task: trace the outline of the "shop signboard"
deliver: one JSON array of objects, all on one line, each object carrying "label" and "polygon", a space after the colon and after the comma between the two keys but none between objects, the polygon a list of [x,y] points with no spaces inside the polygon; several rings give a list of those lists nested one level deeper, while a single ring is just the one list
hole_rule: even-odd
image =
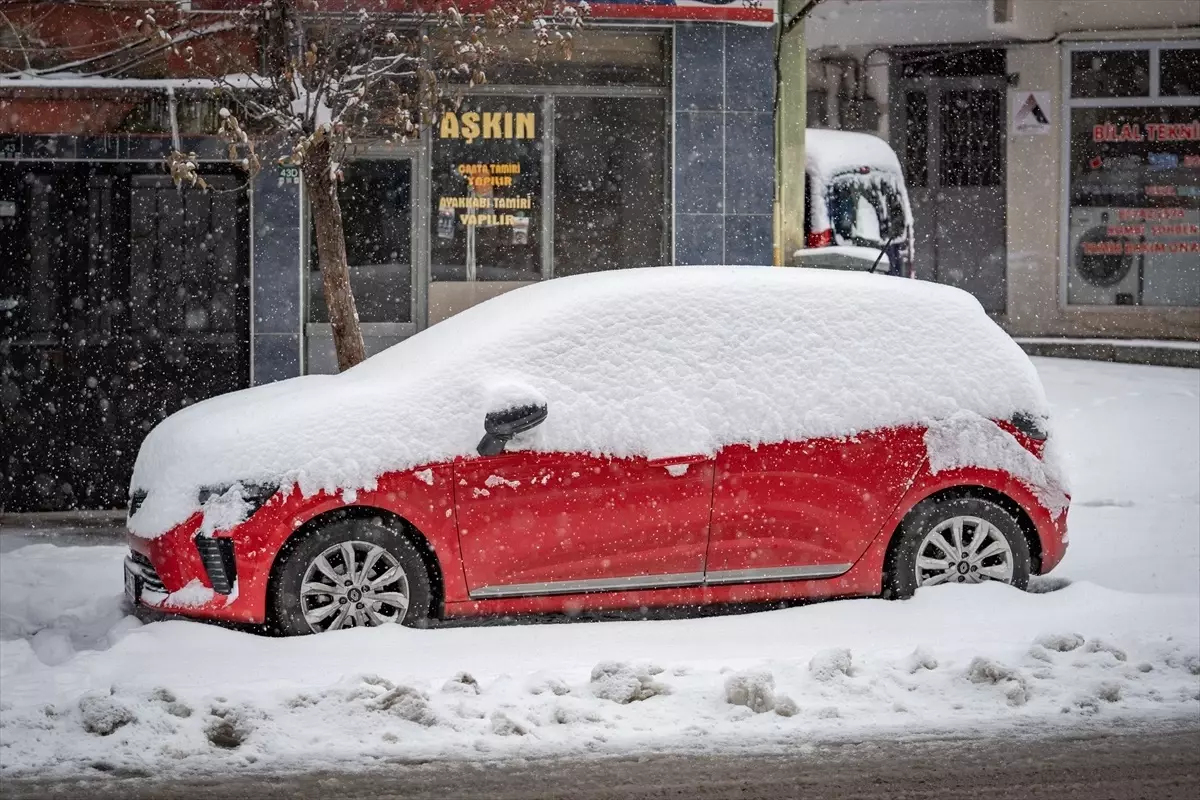
[{"label": "shop signboard", "polygon": [[610,18],[697,21],[716,21],[755,24],[774,24],[779,0],[627,0],[618,2],[589,3],[590,15],[595,18]]},{"label": "shop signboard", "polygon": [[1053,128],[1049,110],[1053,108],[1050,93],[1041,91],[1016,91],[1011,93],[1011,117],[1010,130],[1015,135],[1048,135]]}]

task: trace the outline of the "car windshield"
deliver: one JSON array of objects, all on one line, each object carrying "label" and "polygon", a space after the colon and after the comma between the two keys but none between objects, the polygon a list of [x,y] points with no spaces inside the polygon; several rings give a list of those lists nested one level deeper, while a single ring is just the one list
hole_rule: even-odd
[{"label": "car windshield", "polygon": [[832,181],[828,195],[829,211],[837,244],[881,247],[888,241],[902,239],[906,227],[903,203],[895,178],[881,172],[873,171],[866,174],[855,173],[839,176]]}]

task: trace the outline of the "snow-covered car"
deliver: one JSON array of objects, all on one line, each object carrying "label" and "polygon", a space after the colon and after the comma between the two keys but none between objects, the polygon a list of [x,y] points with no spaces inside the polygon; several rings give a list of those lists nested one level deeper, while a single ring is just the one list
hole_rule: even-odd
[{"label": "snow-covered car", "polygon": [[878,260],[877,273],[914,277],[914,240],[912,212],[900,162],[887,142],[871,134],[821,129],[808,129],[805,143],[805,250],[795,253],[801,263],[814,262],[821,266],[834,266],[828,259],[821,259],[822,251],[828,249],[846,256],[847,269],[871,268]]},{"label": "snow-covered car", "polygon": [[969,295],[954,288],[863,274],[756,267],[662,267],[568,277],[518,289],[439,323],[340,375],[300,377],[213,398],[173,414],[149,433],[132,477],[126,588],[134,603],[192,616],[272,625],[291,635],[392,622],[419,625],[430,618],[878,595],[903,598],[925,585],[996,580],[1019,587],[1058,564],[1066,548],[1067,491],[1058,469],[1043,388],[1029,359]]}]

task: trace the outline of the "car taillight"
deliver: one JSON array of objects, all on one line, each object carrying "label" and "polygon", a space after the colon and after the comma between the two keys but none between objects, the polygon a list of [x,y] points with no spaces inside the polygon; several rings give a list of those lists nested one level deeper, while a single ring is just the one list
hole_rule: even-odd
[{"label": "car taillight", "polygon": [[1018,412],[1009,420],[1003,420],[997,421],[997,425],[1014,436],[1023,447],[1039,458],[1043,456],[1047,439],[1046,420],[1023,412]]},{"label": "car taillight", "polygon": [[1044,442],[1048,438],[1047,421],[1043,418],[1024,412],[1018,412],[1012,416],[1010,421],[1015,429],[1036,441]]},{"label": "car taillight", "polygon": [[833,232],[831,228],[820,232],[811,232],[807,234],[806,243],[808,248],[818,248],[831,246],[833,243]]}]

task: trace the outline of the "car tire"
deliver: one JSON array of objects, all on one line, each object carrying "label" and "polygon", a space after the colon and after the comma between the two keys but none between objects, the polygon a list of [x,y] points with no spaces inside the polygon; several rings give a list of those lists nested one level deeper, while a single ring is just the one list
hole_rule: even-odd
[{"label": "car tire", "polygon": [[[426,627],[432,606],[432,593],[429,572],[421,555],[409,537],[378,521],[359,519],[343,519],[320,527],[288,543],[280,554],[269,597],[271,627],[281,635],[302,635],[347,627],[359,627],[396,622],[411,627]],[[344,574],[346,546],[351,548],[355,572],[349,575]],[[310,589],[317,580],[330,586],[329,594],[315,594]],[[310,623],[306,611],[313,616],[325,611],[332,620]],[[372,590],[372,577],[389,582]],[[406,595],[407,603],[401,614],[396,601]],[[372,600],[370,592],[374,590],[379,598],[387,596],[388,600]],[[330,570],[347,581],[335,580],[325,570]],[[340,615],[344,623],[332,627]],[[389,580],[393,568],[400,570]],[[330,612],[326,605],[339,606]],[[319,567],[317,562],[323,555],[325,559]],[[370,568],[372,575],[364,574]]]},{"label": "car tire", "polygon": [[[1030,549],[1022,528],[1012,514],[994,502],[976,497],[958,497],[949,499],[929,499],[917,505],[906,517],[897,530],[885,561],[883,577],[883,597],[890,599],[908,599],[921,587],[941,583],[974,583],[986,580],[999,580],[1022,590],[1027,588],[1031,571]],[[931,565],[945,561],[946,569]],[[956,535],[962,547],[955,552]],[[938,543],[938,534],[949,550]],[[956,521],[962,525],[955,534]],[[993,551],[992,556],[978,557]]]}]

